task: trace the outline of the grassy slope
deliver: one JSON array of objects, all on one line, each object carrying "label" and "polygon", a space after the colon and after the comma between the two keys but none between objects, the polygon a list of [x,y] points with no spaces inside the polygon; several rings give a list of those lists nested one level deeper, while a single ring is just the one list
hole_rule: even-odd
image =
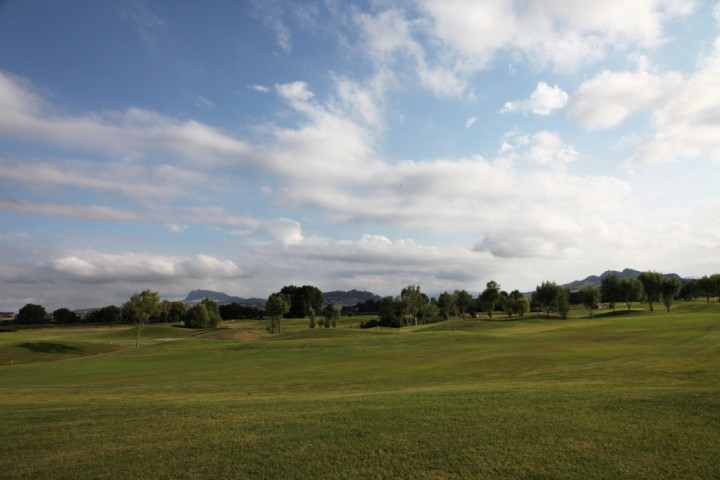
[{"label": "grassy slope", "polygon": [[67,328],[0,333],[0,439],[5,453],[0,457],[0,471],[5,478],[651,478],[718,478],[720,469],[720,304],[678,303],[671,314],[659,311],[563,320],[533,318],[517,321],[456,320],[423,327],[411,332],[388,330],[361,331],[345,323],[338,330],[307,329],[304,321],[287,322],[287,334],[274,338],[263,336],[262,323],[238,321],[227,330],[200,332],[155,325],[145,331],[141,349],[128,348],[134,331],[124,328],[79,330]]}]

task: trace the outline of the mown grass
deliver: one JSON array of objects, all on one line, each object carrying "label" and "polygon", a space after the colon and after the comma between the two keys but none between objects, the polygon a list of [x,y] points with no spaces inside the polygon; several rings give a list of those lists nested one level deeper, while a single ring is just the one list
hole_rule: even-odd
[{"label": "mown grass", "polygon": [[[133,330],[56,328],[49,331],[19,331],[0,334],[0,360],[22,352],[26,362],[0,365],[0,439],[3,445],[0,467],[3,478],[609,478],[720,478],[720,303],[691,302],[677,304],[669,315],[663,311],[597,316],[591,320],[577,311],[568,321],[531,316],[522,320],[451,320],[410,331],[357,329],[358,319],[344,319],[339,329],[308,329],[306,321],[287,321],[285,334],[269,338],[260,322],[233,322],[227,328],[202,332],[152,325],[144,334],[141,348],[129,347]],[[50,359],[22,344],[52,344]]]}]

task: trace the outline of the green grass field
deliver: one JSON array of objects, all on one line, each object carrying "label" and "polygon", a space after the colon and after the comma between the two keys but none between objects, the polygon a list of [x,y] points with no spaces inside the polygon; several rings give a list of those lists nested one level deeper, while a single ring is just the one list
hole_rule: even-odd
[{"label": "green grass field", "polygon": [[137,350],[133,346],[134,330],[126,327],[69,327],[0,333],[0,478],[155,478],[178,479],[223,478],[384,478],[659,479],[720,478],[720,303],[679,302],[669,314],[662,310],[598,315],[592,320],[576,310],[568,321],[531,316],[521,320],[455,320],[409,329],[358,330],[358,319],[343,318],[337,329],[308,329],[306,321],[286,322],[286,334],[268,337],[261,322],[228,322],[223,329],[199,332],[165,325],[148,326]]}]

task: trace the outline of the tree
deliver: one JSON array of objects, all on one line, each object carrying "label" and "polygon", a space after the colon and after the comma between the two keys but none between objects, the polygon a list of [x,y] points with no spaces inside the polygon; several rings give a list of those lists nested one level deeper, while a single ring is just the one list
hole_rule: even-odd
[{"label": "tree", "polygon": [[287,313],[289,318],[303,318],[308,315],[311,308],[317,312],[322,310],[324,303],[322,292],[316,286],[305,285],[301,287],[290,285],[282,288],[280,293],[286,294],[290,302],[290,308]]},{"label": "tree", "polygon": [[500,290],[500,285],[492,280],[486,283],[486,289],[481,293],[479,297],[480,303],[482,308],[488,312],[488,316],[492,318],[495,307],[501,297]]},{"label": "tree", "polygon": [[220,305],[219,310],[222,320],[247,319],[263,319],[262,311],[255,307],[242,305],[236,302],[231,302],[233,303]]},{"label": "tree", "polygon": [[530,303],[528,299],[521,295],[519,298],[515,298],[514,303],[514,313],[518,314],[521,318],[530,311]]},{"label": "tree", "polygon": [[270,317],[270,324],[268,328],[268,331],[273,334],[281,334],[281,322],[283,315],[290,310],[290,300],[287,295],[281,292],[277,292],[270,295],[265,305],[266,314]]},{"label": "tree", "polygon": [[720,288],[720,275],[715,275],[708,276],[706,275],[697,280],[697,290],[700,295],[706,297],[708,303],[710,302],[710,298],[715,296]]},{"label": "tree", "polygon": [[401,301],[405,307],[405,311],[411,320],[411,324],[418,325],[418,315],[421,310],[428,302],[427,296],[420,291],[420,286],[415,285],[411,285],[402,289],[400,297]]},{"label": "tree", "polygon": [[331,326],[336,329],[337,322],[340,317],[340,312],[341,312],[340,308],[332,305],[328,305],[323,309],[324,323],[324,327],[328,328]]},{"label": "tree", "polygon": [[80,323],[80,317],[77,313],[73,312],[66,308],[61,308],[54,311],[52,315],[55,322],[62,324]]},{"label": "tree", "polygon": [[457,315],[457,295],[446,291],[440,294],[438,298],[438,305],[441,315],[446,319],[452,316]]},{"label": "tree", "polygon": [[620,286],[620,279],[615,273],[602,278],[600,288],[602,301],[608,303],[614,314],[616,303],[622,300],[622,292]]},{"label": "tree", "polygon": [[537,286],[534,296],[535,301],[546,313],[546,318],[549,318],[549,315],[552,310],[557,307],[558,286],[554,282],[546,281],[541,283],[541,285]]},{"label": "tree", "polygon": [[681,281],[678,279],[673,277],[664,278],[661,288],[661,294],[662,300],[668,312],[670,312],[670,308],[675,298],[679,293],[681,289],[682,285]]},{"label": "tree", "polygon": [[138,347],[141,334],[144,327],[152,318],[159,315],[161,310],[159,293],[148,289],[131,296],[130,300],[123,305],[123,316],[135,324],[136,330],[136,339],[135,346]]},{"label": "tree", "polygon": [[440,312],[439,308],[437,304],[431,301],[422,306],[421,310],[419,313],[422,319],[422,323],[431,323],[436,322]]},{"label": "tree", "polygon": [[214,301],[209,298],[206,298],[200,302],[204,305],[208,313],[209,318],[208,319],[207,327],[212,328],[216,328],[222,323],[222,319],[220,315],[218,306]]},{"label": "tree", "polygon": [[187,328],[196,328],[198,329],[207,328],[210,321],[210,315],[205,305],[201,303],[191,306],[186,312],[184,316],[184,323]]},{"label": "tree", "polygon": [[471,294],[465,290],[457,290],[453,293],[455,293],[457,301],[457,306],[460,311],[462,319],[464,319],[465,315],[472,303],[473,298]]},{"label": "tree", "polygon": [[620,281],[619,287],[621,294],[621,301],[625,303],[628,311],[630,311],[633,302],[641,300],[643,294],[641,282],[636,278],[625,278]]},{"label": "tree", "polygon": [[638,279],[642,284],[645,295],[645,299],[649,306],[650,311],[654,311],[652,303],[660,301],[662,286],[665,278],[661,273],[650,271],[639,273]]},{"label": "tree", "polygon": [[400,328],[402,325],[401,316],[405,306],[391,296],[385,296],[378,303],[378,307],[379,325],[385,327]]},{"label": "tree", "polygon": [[120,323],[122,320],[122,310],[118,307],[114,305],[109,305],[93,312],[89,316],[89,321],[96,323],[107,323],[111,327],[116,323]]},{"label": "tree", "polygon": [[16,320],[16,323],[23,325],[42,324],[47,321],[47,312],[43,306],[34,304],[27,304],[19,310]]},{"label": "tree", "polygon": [[686,301],[690,301],[695,300],[698,296],[698,279],[693,279],[688,281],[683,281],[679,296]]},{"label": "tree", "polygon": [[187,308],[183,302],[179,301],[175,301],[163,300],[161,303],[161,318],[164,323],[175,323],[183,321]]},{"label": "tree", "polygon": [[315,328],[316,324],[316,317],[315,310],[311,308],[309,314],[309,328]]},{"label": "tree", "polygon": [[587,286],[580,290],[580,297],[582,302],[590,317],[593,318],[593,313],[601,296],[600,290],[596,287],[592,286]]},{"label": "tree", "polygon": [[[505,299],[505,310],[509,317],[513,314],[517,314],[521,317],[530,310],[529,301],[525,297],[520,291],[516,289],[509,293]],[[508,313],[508,307],[511,310]]]},{"label": "tree", "polygon": [[569,301],[570,292],[564,287],[558,286],[556,292],[555,303],[555,307],[557,311],[561,318],[566,319],[568,315],[570,306]]}]

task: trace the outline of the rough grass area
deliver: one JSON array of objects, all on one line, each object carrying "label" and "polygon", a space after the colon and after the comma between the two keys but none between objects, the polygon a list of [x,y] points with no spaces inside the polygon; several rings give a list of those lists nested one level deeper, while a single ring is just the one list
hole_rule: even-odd
[{"label": "rough grass area", "polygon": [[259,322],[229,322],[224,329],[195,331],[164,326],[150,326],[140,348],[115,346],[132,338],[132,329],[62,329],[9,332],[0,335],[0,355],[23,353],[27,362],[0,365],[0,439],[3,445],[0,467],[3,478],[628,478],[720,478],[720,303],[678,303],[670,314],[661,311],[587,317],[579,313],[567,320],[530,317],[520,320],[451,320],[410,331],[357,329],[357,319],[344,319],[339,329],[307,329],[307,321],[288,321],[284,335],[269,337]]}]

